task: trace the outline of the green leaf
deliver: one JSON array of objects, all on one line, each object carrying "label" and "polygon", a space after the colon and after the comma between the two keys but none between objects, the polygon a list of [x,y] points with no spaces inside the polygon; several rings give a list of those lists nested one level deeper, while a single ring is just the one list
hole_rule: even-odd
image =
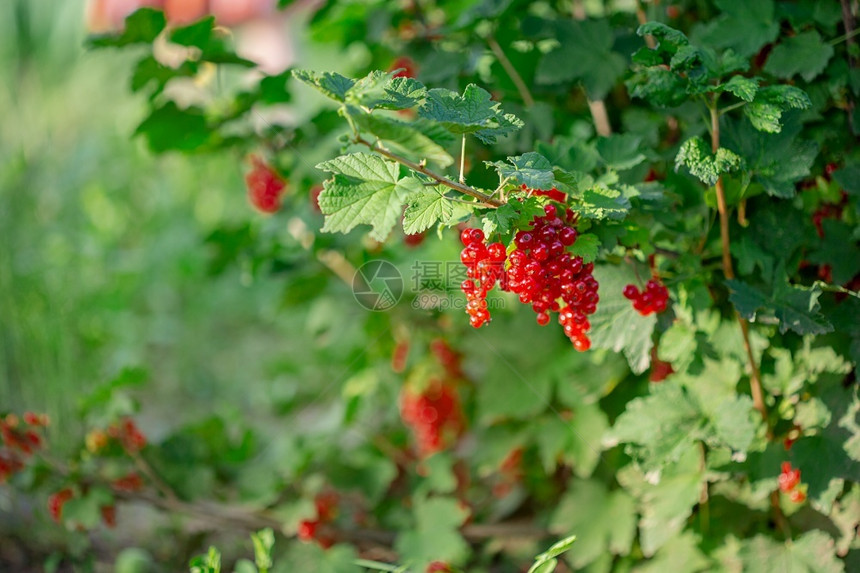
[{"label": "green leaf", "polygon": [[361,130],[369,132],[373,134],[394,152],[417,161],[424,159],[431,161],[444,168],[450,166],[454,160],[440,143],[439,139],[451,138],[447,131],[443,130],[445,135],[440,137],[438,130],[434,130],[432,125],[425,121],[405,122],[381,115],[358,112],[350,115]]},{"label": "green leaf", "polygon": [[643,372],[650,366],[650,352],[653,344],[651,337],[656,321],[655,315],[641,316],[622,294],[624,286],[635,281],[635,277],[629,269],[606,265],[601,265],[594,268],[594,276],[598,280],[600,300],[597,310],[590,318],[591,329],[588,333],[593,347],[610,349],[616,352],[623,352],[635,374]]},{"label": "green leaf", "polygon": [[595,261],[599,252],[600,240],[595,234],[583,234],[578,236],[574,244],[570,247],[569,251],[576,256],[580,256],[585,264]]},{"label": "green leaf", "polygon": [[493,162],[485,162],[487,166],[495,167],[501,179],[510,178],[520,184],[524,184],[531,189],[548,190],[554,186],[555,179],[553,173],[553,166],[547,158],[537,152],[529,152],[520,156],[508,157],[506,162],[499,161]]},{"label": "green leaf", "polygon": [[595,186],[583,192],[582,196],[569,207],[584,219],[594,219],[599,220],[604,219],[621,220],[625,218],[631,206],[629,199],[623,196],[620,191],[599,186]]},{"label": "green leaf", "polygon": [[[814,141],[801,141],[798,137],[803,127],[794,113],[787,117],[780,132],[772,134],[759,131],[746,121],[728,121],[724,130],[723,143],[745,159],[745,170],[749,172],[753,181],[761,183],[770,195],[789,199],[795,195],[795,183],[808,176],[818,152],[818,146]],[[794,238],[798,237],[798,233],[793,233]]]},{"label": "green leaf", "polygon": [[254,548],[255,562],[256,567],[262,570],[269,570],[273,565],[271,554],[272,547],[274,546],[274,536],[272,528],[267,528],[258,532],[250,534]]},{"label": "green leaf", "polygon": [[665,542],[651,559],[635,567],[632,573],[663,573],[668,571],[693,573],[712,569],[712,563],[699,548],[700,540],[697,535],[689,531],[685,531]]},{"label": "green leaf", "polygon": [[685,388],[677,384],[664,383],[652,386],[650,395],[632,400],[628,403],[626,408],[607,435],[607,445],[618,443],[628,444],[625,450],[639,460],[645,470],[658,469],[666,464],[678,461],[695,440],[703,436],[704,422],[698,405]]},{"label": "green leaf", "polygon": [[168,82],[172,79],[178,77],[192,77],[196,73],[197,65],[191,62],[185,62],[177,68],[166,66],[157,61],[153,56],[149,55],[139,60],[134,69],[131,81],[131,89],[136,92],[155,82],[155,88],[153,91],[153,95],[161,93]]},{"label": "green leaf", "polygon": [[832,219],[826,219],[821,222],[824,234],[820,246],[808,255],[807,260],[814,263],[831,265],[832,279],[834,284],[846,284],[856,275],[860,272],[860,250],[857,246],[856,230],[858,226]]},{"label": "green leaf", "polygon": [[781,118],[784,112],[790,109],[807,109],[812,105],[807,94],[802,90],[793,86],[783,85],[776,85],[759,89],[754,100],[743,108],[745,114],[756,129],[770,133],[779,133],[782,128]]},{"label": "green leaf", "polygon": [[463,562],[469,553],[469,547],[458,531],[468,513],[455,498],[442,497],[424,498],[415,498],[413,509],[415,523],[414,527],[406,529],[397,536],[395,548],[414,569],[422,572],[430,562],[438,560],[454,564]]},{"label": "green leaf", "polygon": [[214,17],[210,16],[188,25],[172,29],[169,34],[169,41],[182,46],[198,48],[199,52],[199,60],[223,64],[236,64],[248,67],[256,67],[256,63],[237,56],[227,43],[228,36],[222,30],[217,27]]},{"label": "green leaf", "polygon": [[160,153],[172,150],[185,151],[189,152],[198,150],[211,142],[214,136],[202,110],[194,107],[181,109],[172,101],[168,101],[163,105],[152,110],[150,114],[136,129],[135,134],[144,136],[152,152]]},{"label": "green leaf", "polygon": [[91,48],[114,47],[121,47],[133,44],[151,44],[166,27],[166,18],[162,11],[149,8],[140,8],[126,18],[122,33],[93,36],[87,40],[87,46]]},{"label": "green leaf", "polygon": [[715,184],[721,175],[741,168],[743,164],[742,158],[730,150],[722,147],[717,149],[716,154],[712,154],[708,145],[700,137],[696,136],[689,139],[683,143],[675,159],[675,171],[679,170],[681,166],[686,166],[691,173],[707,185],[711,186]]},{"label": "green leaf", "polygon": [[752,321],[772,315],[778,321],[781,334],[791,329],[799,334],[823,334],[834,329],[819,311],[820,307],[818,300],[822,292],[818,286],[808,287],[791,285],[785,280],[780,280],[775,283],[772,295],[739,280],[725,281],[731,291],[730,298],[741,316]]},{"label": "green leaf", "polygon": [[454,209],[452,201],[446,197],[444,193],[436,187],[424,187],[426,188],[411,196],[403,218],[403,228],[405,233],[410,234],[420,233],[439,222],[447,221],[453,214]]},{"label": "green leaf", "polygon": [[781,78],[789,79],[796,75],[800,75],[805,81],[810,82],[823,72],[828,62],[835,52],[833,46],[823,40],[817,31],[811,30],[786,38],[777,45],[770,54],[764,67],[764,71]]},{"label": "green leaf", "polygon": [[505,204],[496,209],[487,212],[483,219],[483,229],[487,236],[493,233],[500,233],[503,237],[515,229],[527,226],[535,216],[540,216],[544,214],[543,208],[535,197],[531,197],[523,199],[512,198]]},{"label": "green leaf", "polygon": [[626,70],[625,58],[612,50],[614,37],[607,19],[600,20],[561,20],[557,23],[555,37],[560,42],[560,46],[544,55],[538,64],[534,79],[541,84],[556,84],[573,81],[581,81],[591,99],[603,99]]},{"label": "green leaf", "polygon": [[730,92],[739,98],[747,102],[752,102],[759,88],[759,80],[756,78],[748,78],[739,75],[735,75],[726,83],[720,86],[722,90]]},{"label": "green leaf", "polygon": [[819,530],[811,530],[787,543],[779,542],[770,537],[760,535],[741,541],[734,555],[725,555],[732,564],[739,570],[750,573],[841,573],[845,571],[844,564],[835,556],[835,543],[827,534]]},{"label": "green leaf", "polygon": [[426,97],[427,91],[423,84],[412,78],[402,77],[393,77],[394,72],[374,71],[364,78],[357,80],[347,93],[347,101],[371,109],[403,110],[417,107]]},{"label": "green leaf", "polygon": [[354,80],[345,77],[335,72],[316,72],[305,70],[293,70],[292,74],[294,78],[317,89],[330,98],[340,102],[345,102],[347,92],[355,84]]},{"label": "green leaf", "polygon": [[651,35],[658,43],[657,48],[661,51],[667,52],[673,54],[677,52],[678,48],[688,45],[689,41],[686,35],[681,31],[659,22],[653,21],[640,25],[636,32],[638,36],[642,36]]},{"label": "green leaf", "polygon": [[616,555],[625,555],[630,549],[635,536],[636,524],[635,502],[623,489],[609,492],[604,484],[596,480],[576,480],[571,482],[570,487],[558,503],[550,522],[549,528],[553,533],[564,534],[574,533],[577,540],[575,550],[567,555],[566,559],[577,568],[584,567],[608,551]]},{"label": "green leaf", "polygon": [[320,163],[317,168],[334,174],[334,178],[325,182],[323,191],[319,197],[320,210],[326,217],[323,232],[348,232],[360,223],[372,225],[371,237],[383,242],[400,217],[402,205],[407,201],[407,195],[425,190],[422,181],[413,177],[401,178],[399,165],[369,153],[354,153]]},{"label": "green leaf", "polygon": [[191,573],[220,573],[221,569],[221,555],[217,548],[210,546],[206,555],[196,557],[192,558],[189,564]]},{"label": "green leaf", "polygon": [[495,143],[497,137],[506,135],[522,127],[523,122],[511,114],[506,114],[502,111],[500,103],[492,101],[490,93],[474,84],[469,84],[462,95],[450,90],[438,88],[429,90],[425,102],[419,109],[419,116],[439,123],[454,134],[474,134],[484,143]]},{"label": "green leaf", "polygon": [[657,472],[644,473],[644,468],[631,465],[621,469],[616,475],[621,485],[639,501],[641,517],[639,524],[641,550],[646,557],[651,557],[661,548],[670,543],[684,527],[695,505],[699,501],[705,477],[701,462],[700,447],[688,442],[685,448],[679,452],[678,461],[664,466]]},{"label": "green leaf", "polygon": [[687,101],[688,95],[686,91],[688,82],[676,73],[662,67],[654,67],[636,71],[625,83],[632,97],[637,97],[643,99],[656,106],[665,108],[676,107]]},{"label": "green leaf", "polygon": [[755,412],[752,401],[748,396],[734,396],[719,403],[710,414],[711,421],[716,438],[715,443],[726,446],[737,452],[746,452],[750,447],[755,437],[756,431],[756,425],[754,419]]},{"label": "green leaf", "polygon": [[617,134],[606,137],[600,137],[597,142],[597,150],[604,162],[610,167],[617,170],[627,170],[639,164],[646,159],[645,155],[640,151],[640,146],[642,142],[642,138],[638,136],[630,134]]},{"label": "green leaf", "polygon": [[697,38],[702,44],[718,49],[730,48],[741,57],[753,56],[764,45],[774,41],[779,33],[779,23],[774,16],[774,0],[758,0],[751,2],[744,0],[717,0],[716,5],[724,12],[713,21],[700,29]]}]

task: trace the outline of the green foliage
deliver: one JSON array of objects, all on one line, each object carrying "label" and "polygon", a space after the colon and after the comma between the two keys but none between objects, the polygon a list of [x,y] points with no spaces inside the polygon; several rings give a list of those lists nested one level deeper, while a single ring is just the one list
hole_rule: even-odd
[{"label": "green foliage", "polygon": [[[220,529],[218,547],[191,561],[191,571],[354,571],[360,569],[421,573],[432,563],[452,571],[555,570],[560,561],[587,571],[843,571],[856,566],[860,473],[860,406],[854,374],[860,354],[858,155],[855,139],[857,80],[837,3],[722,0],[663,4],[642,3],[646,25],[630,3],[577,2],[575,19],[566,4],[516,1],[402,3],[334,1],[288,15],[297,68],[266,74],[244,57],[243,38],[210,17],[180,27],[150,8],[131,14],[122,31],[90,38],[89,48],[127,48],[129,85],[138,99],[117,122],[141,137],[153,153],[186,153],[154,162],[109,134],[90,139],[88,123],[69,130],[64,122],[113,116],[109,98],[83,106],[72,97],[106,82],[92,79],[73,89],[41,69],[38,50],[3,75],[0,105],[12,106],[0,131],[2,209],[0,267],[2,407],[26,410],[58,396],[81,407],[76,425],[65,415],[44,436],[68,441],[8,480],[36,508],[53,492],[72,490],[62,514],[63,562],[84,571],[112,541],[101,533],[105,509],[119,504],[122,529],[127,499],[181,514],[134,530],[145,555],[173,570]],[[497,288],[486,299],[493,321],[476,332],[463,314],[459,232],[476,227],[508,251],[550,204],[578,233],[566,252],[594,266],[600,300],[586,327],[591,349],[578,353],[556,323],[541,328],[527,302]],[[368,312],[353,297],[353,276],[366,262],[388,260],[403,278],[403,299],[386,312]],[[242,157],[249,153],[286,184],[278,212],[264,218],[245,210]],[[624,294],[653,280],[669,294],[664,312],[638,311]],[[137,413],[148,443],[133,451],[111,433]],[[778,476],[786,461],[802,472],[797,490],[780,492]],[[42,94],[58,112],[29,97],[36,77],[58,82]],[[90,382],[41,384],[50,367]],[[127,492],[115,484],[130,472],[140,472],[144,489]],[[269,527],[242,542],[228,543],[233,529]],[[39,139],[33,116],[58,129]],[[415,417],[406,406],[422,392]],[[570,536],[545,550],[551,535]],[[21,33],[16,51],[31,42]]]}]

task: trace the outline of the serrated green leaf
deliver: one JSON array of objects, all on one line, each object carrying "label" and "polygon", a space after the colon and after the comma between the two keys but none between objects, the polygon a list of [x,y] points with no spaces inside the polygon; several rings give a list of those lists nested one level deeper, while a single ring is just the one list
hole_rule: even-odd
[{"label": "serrated green leaf", "polygon": [[588,333],[593,347],[610,349],[616,352],[623,352],[628,361],[633,372],[638,373],[644,372],[650,366],[650,351],[653,345],[651,337],[656,321],[655,315],[641,316],[622,294],[624,286],[635,281],[635,277],[630,270],[602,264],[594,269],[594,276],[598,280],[600,300],[597,310],[590,318],[591,329]]},{"label": "serrated green leaf", "polygon": [[710,23],[700,29],[697,38],[703,44],[718,49],[730,48],[742,57],[752,56],[764,45],[775,40],[779,33],[779,23],[774,16],[774,0],[758,0],[754,3],[743,0],[717,0],[716,5],[723,13]]},{"label": "serrated green leaf", "polygon": [[681,166],[687,167],[692,174],[706,184],[710,186],[714,185],[722,174],[737,170],[742,167],[743,161],[740,156],[728,149],[722,147],[718,148],[715,154],[711,153],[710,147],[700,137],[696,136],[685,141],[682,145],[675,159],[675,171],[679,170]]},{"label": "serrated green leaf", "polygon": [[581,81],[591,99],[600,99],[604,98],[624,72],[626,67],[625,59],[618,53],[612,51],[613,35],[608,20],[562,20],[558,22],[555,36],[560,43],[559,47],[544,55],[538,64],[535,76],[537,82],[543,84],[555,84],[572,81]]},{"label": "serrated green leaf", "polygon": [[439,123],[454,134],[474,134],[485,143],[495,143],[497,137],[505,135],[522,127],[523,122],[511,114],[506,114],[502,111],[500,103],[492,101],[490,93],[474,84],[469,84],[461,95],[453,91],[439,88],[428,90],[425,102],[419,109],[419,116]]},{"label": "serrated green leaf", "polygon": [[423,84],[412,78],[402,77],[393,77],[395,72],[386,72],[375,70],[363,78],[357,80],[345,93],[345,100],[349,103],[369,109],[378,109],[399,110],[412,108],[417,106],[426,98],[427,91]]},{"label": "serrated green leaf", "polygon": [[438,188],[429,187],[410,196],[408,204],[403,216],[403,228],[405,233],[412,234],[423,232],[437,223],[447,221],[454,213],[454,203],[449,199]]},{"label": "serrated green leaf", "polygon": [[406,201],[409,194],[424,191],[424,186],[419,179],[412,177],[401,178],[399,165],[369,153],[353,153],[318,164],[316,168],[336,174],[333,179],[325,182],[323,191],[319,197],[320,210],[326,217],[323,232],[348,232],[359,224],[370,224],[373,228],[369,236],[383,242],[400,217],[402,206]]},{"label": "serrated green leaf", "polygon": [[305,70],[292,70],[293,77],[300,81],[317,89],[330,98],[342,103],[345,102],[346,95],[349,89],[355,84],[354,80],[345,77],[335,72],[316,72]]},{"label": "serrated green leaf", "polygon": [[669,463],[678,461],[694,441],[703,436],[704,421],[697,403],[681,385],[667,384],[652,385],[650,396],[632,399],[607,435],[608,444],[619,443],[628,444],[628,451],[638,459],[646,471],[659,468]]},{"label": "serrated green leaf", "polygon": [[[795,195],[795,183],[808,175],[818,153],[818,143],[797,139],[803,128],[795,113],[787,115],[780,133],[771,134],[759,131],[746,121],[729,121],[725,125],[723,141],[726,146],[745,158],[745,170],[751,174],[753,181],[761,183],[770,195],[789,199]],[[798,237],[798,233],[793,233],[793,237]]]},{"label": "serrated green leaf", "polygon": [[726,446],[737,452],[747,452],[755,437],[756,427],[754,420],[755,412],[752,401],[748,396],[736,396],[720,402],[710,413],[710,419],[713,426],[717,445]]},{"label": "serrated green leaf", "polygon": [[676,107],[687,101],[688,96],[686,90],[688,82],[675,73],[662,67],[653,67],[637,71],[625,83],[632,96],[641,98],[658,107]]},{"label": "serrated green leaf", "polygon": [[612,168],[618,170],[627,170],[639,164],[646,159],[645,155],[640,151],[640,146],[642,142],[642,138],[638,136],[630,134],[618,134],[610,136],[598,138],[597,145],[597,150],[600,156],[607,165]]},{"label": "serrated green leaf", "polygon": [[444,147],[423,131],[426,129],[432,133],[432,127],[423,121],[411,122],[405,122],[381,115],[358,112],[350,115],[361,130],[371,133],[382,141],[389,148],[394,152],[417,161],[426,159],[444,168],[450,166],[454,160]]},{"label": "serrated green leaf", "polygon": [[469,514],[456,499],[446,497],[420,498],[415,499],[413,510],[415,526],[409,530],[404,531],[397,536],[395,547],[405,560],[414,565],[416,570],[423,571],[430,562],[439,560],[454,564],[463,562],[469,553],[469,547],[458,531],[458,529]]},{"label": "serrated green leaf", "polygon": [[743,108],[745,114],[755,128],[768,133],[779,133],[782,128],[781,118],[784,112],[790,109],[806,109],[810,107],[811,103],[807,94],[802,90],[793,86],[783,85],[776,85],[759,89],[754,100]]},{"label": "serrated green leaf", "polygon": [[501,179],[509,178],[532,189],[549,190],[554,186],[553,166],[547,158],[537,152],[529,152],[519,156],[508,157],[506,162],[499,161],[493,162],[484,162],[489,166],[496,169]]},{"label": "serrated green leaf", "polygon": [[631,207],[629,199],[623,196],[620,191],[599,186],[595,186],[585,191],[580,198],[571,205],[571,209],[585,219],[604,219],[623,220]]},{"label": "serrated green leaf", "polygon": [[133,44],[151,44],[166,27],[166,17],[162,11],[149,8],[140,8],[126,18],[122,33],[93,36],[87,40],[87,46],[91,48],[114,47],[121,47]]},{"label": "serrated green leaf", "polygon": [[809,82],[823,72],[834,52],[833,46],[823,40],[817,31],[811,30],[786,38],[777,45],[770,54],[764,67],[764,71],[781,78],[789,79],[796,75],[800,75],[805,81]]},{"label": "serrated green leaf", "polygon": [[561,534],[575,533],[577,540],[574,551],[566,555],[566,559],[577,568],[584,567],[608,551],[616,555],[626,554],[630,549],[635,533],[635,507],[633,499],[625,492],[621,490],[609,492],[601,481],[590,480],[574,480],[569,489],[561,499],[550,521],[550,531]]},{"label": "serrated green leaf", "polygon": [[699,548],[700,540],[696,534],[687,531],[670,539],[656,552],[652,558],[633,569],[633,573],[663,573],[669,571],[692,573],[708,570],[712,570],[712,563]]},{"label": "serrated green leaf", "polygon": [[730,299],[743,317],[754,322],[759,314],[772,314],[779,323],[781,333],[792,330],[800,334],[821,334],[832,331],[833,327],[819,311],[820,306],[817,301],[822,292],[818,286],[808,287],[792,285],[783,280],[777,281],[772,294],[768,294],[741,281],[725,281],[731,290]]},{"label": "serrated green leaf", "polygon": [[688,45],[689,41],[686,35],[681,31],[659,22],[651,21],[644,24],[640,25],[636,32],[640,36],[644,36],[649,35],[654,37],[658,42],[657,48],[663,51],[674,53],[678,47]]},{"label": "serrated green leaf", "polygon": [[569,249],[571,254],[581,257],[586,264],[595,261],[599,252],[600,240],[596,235],[588,233],[590,234],[583,234],[578,236],[574,244]]},{"label": "serrated green leaf", "polygon": [[750,539],[741,541],[736,556],[732,561],[744,572],[755,573],[841,573],[845,571],[844,564],[835,556],[835,543],[827,534],[819,530],[812,530],[789,542],[784,543],[763,535],[758,535]]},{"label": "serrated green leaf", "polygon": [[167,101],[165,104],[152,110],[148,117],[142,121],[135,131],[135,135],[143,135],[152,151],[158,153],[174,150],[185,151],[193,151],[205,146],[215,136],[210,127],[202,110],[194,107],[181,109],[172,101]]},{"label": "serrated green leaf", "polygon": [[727,82],[721,86],[722,90],[729,92],[741,99],[747,102],[752,102],[759,88],[759,82],[757,78],[747,78],[739,75],[735,75]]}]

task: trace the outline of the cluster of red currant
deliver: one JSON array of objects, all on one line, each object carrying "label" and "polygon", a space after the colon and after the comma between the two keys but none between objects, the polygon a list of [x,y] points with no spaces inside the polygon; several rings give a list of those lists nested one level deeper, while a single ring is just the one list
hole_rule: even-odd
[{"label": "cluster of red currant", "polygon": [[321,534],[319,530],[320,525],[333,521],[337,514],[338,495],[334,492],[324,492],[317,495],[315,499],[316,518],[311,520],[304,520],[300,522],[297,531],[297,537],[301,540],[307,542],[315,540],[318,544],[324,548],[329,548],[334,544],[335,540],[328,536]]},{"label": "cluster of red currant", "polygon": [[275,213],[281,208],[281,198],[287,183],[259,156],[253,155],[250,158],[252,165],[251,171],[246,175],[245,179],[249,200],[254,207],[264,213]]},{"label": "cluster of red currant", "polygon": [[633,306],[642,316],[646,316],[650,314],[663,312],[667,308],[668,298],[668,290],[656,277],[651,279],[647,282],[645,290],[641,291],[633,284],[629,284],[624,287],[623,296],[633,302]]},{"label": "cluster of red currant", "polygon": [[464,427],[462,409],[461,411],[459,396],[455,388],[437,379],[432,379],[421,393],[412,393],[405,388],[401,396],[401,416],[405,423],[410,426],[416,437],[421,455],[428,456],[443,449],[461,434]]},{"label": "cluster of red currant", "polygon": [[484,233],[480,229],[468,228],[462,231],[461,240],[465,248],[461,252],[461,261],[466,266],[468,279],[461,284],[461,288],[467,299],[466,311],[470,316],[470,324],[477,329],[491,319],[486,300],[487,293],[501,280],[504,291],[506,249],[502,243],[484,244]]},{"label": "cluster of red currant", "polygon": [[[507,271],[507,289],[519,295],[521,303],[532,305],[538,324],[545,325],[550,322],[550,314],[557,311],[559,322],[577,350],[584,351],[591,347],[586,332],[591,328],[587,317],[595,312],[599,300],[597,280],[592,275],[593,263],[583,264],[581,257],[571,256],[565,249],[574,244],[577,238],[577,231],[571,225],[574,218],[573,211],[567,210],[564,221],[560,218],[555,205],[545,205],[544,216],[535,217],[529,230],[518,231],[514,240],[515,248],[509,255],[510,266]],[[565,303],[563,307],[559,302],[559,298]]]},{"label": "cluster of red currant", "polygon": [[461,239],[466,248],[461,252],[461,260],[466,266],[469,279],[460,286],[468,298],[467,309],[472,326],[478,328],[491,319],[486,302],[486,294],[498,281],[501,289],[515,293],[523,304],[530,304],[537,315],[537,323],[543,326],[550,322],[552,312],[559,313],[559,322],[577,350],[584,351],[591,347],[586,332],[591,328],[587,316],[595,312],[599,300],[597,280],[593,277],[593,263],[584,264],[581,257],[571,255],[566,249],[574,244],[578,234],[573,225],[574,213],[568,209],[562,220],[555,205],[544,206],[544,215],[535,217],[529,229],[520,231],[515,235],[513,251],[508,255],[501,243],[483,244],[484,233],[477,229],[466,229],[461,234]]},{"label": "cluster of red currant", "polygon": [[147,442],[146,438],[131,418],[127,417],[108,427],[107,435],[120,443],[125,451],[130,454],[138,452],[145,446]]},{"label": "cluster of red currant", "polygon": [[778,479],[780,491],[789,495],[789,499],[795,503],[803,503],[806,499],[805,487],[801,483],[801,470],[796,468],[793,470],[790,462],[783,462],[780,475]]},{"label": "cluster of red currant", "polygon": [[28,412],[23,415],[23,421],[15,414],[10,413],[0,419],[0,434],[3,446],[0,450],[0,483],[4,483],[10,476],[24,469],[26,459],[42,446],[42,437],[39,432],[43,428],[48,425],[49,421],[46,415]]}]

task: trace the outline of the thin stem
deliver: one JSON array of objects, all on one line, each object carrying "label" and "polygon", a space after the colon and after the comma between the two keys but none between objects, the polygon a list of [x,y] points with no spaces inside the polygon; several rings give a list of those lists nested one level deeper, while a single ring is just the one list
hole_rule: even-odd
[{"label": "thin stem", "polygon": [[159,476],[152,467],[142,456],[139,451],[129,452],[129,454],[139,471],[145,475],[154,485],[159,492],[166,498],[170,500],[176,500],[178,497],[170,486],[163,480]]},{"label": "thin stem", "polygon": [[775,490],[771,492],[770,498],[771,506],[776,524],[783,533],[787,539],[791,540],[792,534],[789,523],[780,506],[779,499],[779,490]]},{"label": "thin stem", "polygon": [[526,107],[529,108],[533,106],[535,102],[533,97],[527,85],[493,36],[488,36],[486,40],[490,48],[503,68],[515,85]]},{"label": "thin stem", "polygon": [[604,100],[593,100],[588,99],[588,104],[595,126],[596,131],[600,136],[607,137],[612,134],[612,130]]},{"label": "thin stem", "polygon": [[[759,367],[753,352],[750,340],[748,322],[736,313],[741,328],[744,346],[750,366],[750,379],[751,393],[755,409],[759,412],[766,425],[768,421]],[[721,176],[716,183],[715,188],[720,225],[720,232],[722,252],[722,263],[723,273],[726,279],[731,280],[735,278],[730,249],[729,215]],[[712,152],[716,153],[719,148],[720,140],[719,112],[715,101],[710,106]],[[768,436],[772,437],[770,428],[768,428]]]},{"label": "thin stem", "polygon": [[459,180],[459,184],[465,184],[465,178],[464,174],[465,168],[465,156],[466,140],[466,136],[467,135],[463,134],[462,139],[460,157]]},{"label": "thin stem", "polygon": [[737,213],[738,224],[744,227],[748,227],[749,222],[746,216],[747,199],[741,199],[738,206],[738,215]]},{"label": "thin stem", "polygon": [[[640,0],[636,0],[636,13],[637,19],[639,24],[642,25],[646,24],[648,20],[647,16]],[[646,45],[651,49],[656,49],[656,42],[653,36],[649,35],[645,35],[644,38]]]},{"label": "thin stem", "polygon": [[440,184],[464,194],[474,197],[486,205],[493,207],[499,207],[505,203],[464,184],[452,180],[444,176],[435,173],[426,168],[423,164],[419,164],[393,153],[384,148],[369,142],[358,135],[354,141],[369,148],[383,156],[393,160],[415,171],[423,174],[438,182]]},{"label": "thin stem", "polygon": [[860,299],[860,292],[854,291],[851,290],[839,285],[833,285],[826,283],[822,281],[817,281],[813,284],[819,287],[823,291],[831,292],[836,293],[843,294],[854,297]]},{"label": "thin stem", "polygon": [[720,116],[734,110],[742,107],[749,102],[742,101],[728,106],[719,110]]},{"label": "thin stem", "polygon": [[838,45],[841,42],[850,40],[860,34],[860,29],[855,29],[850,32],[836,38],[828,42],[832,46]]}]

